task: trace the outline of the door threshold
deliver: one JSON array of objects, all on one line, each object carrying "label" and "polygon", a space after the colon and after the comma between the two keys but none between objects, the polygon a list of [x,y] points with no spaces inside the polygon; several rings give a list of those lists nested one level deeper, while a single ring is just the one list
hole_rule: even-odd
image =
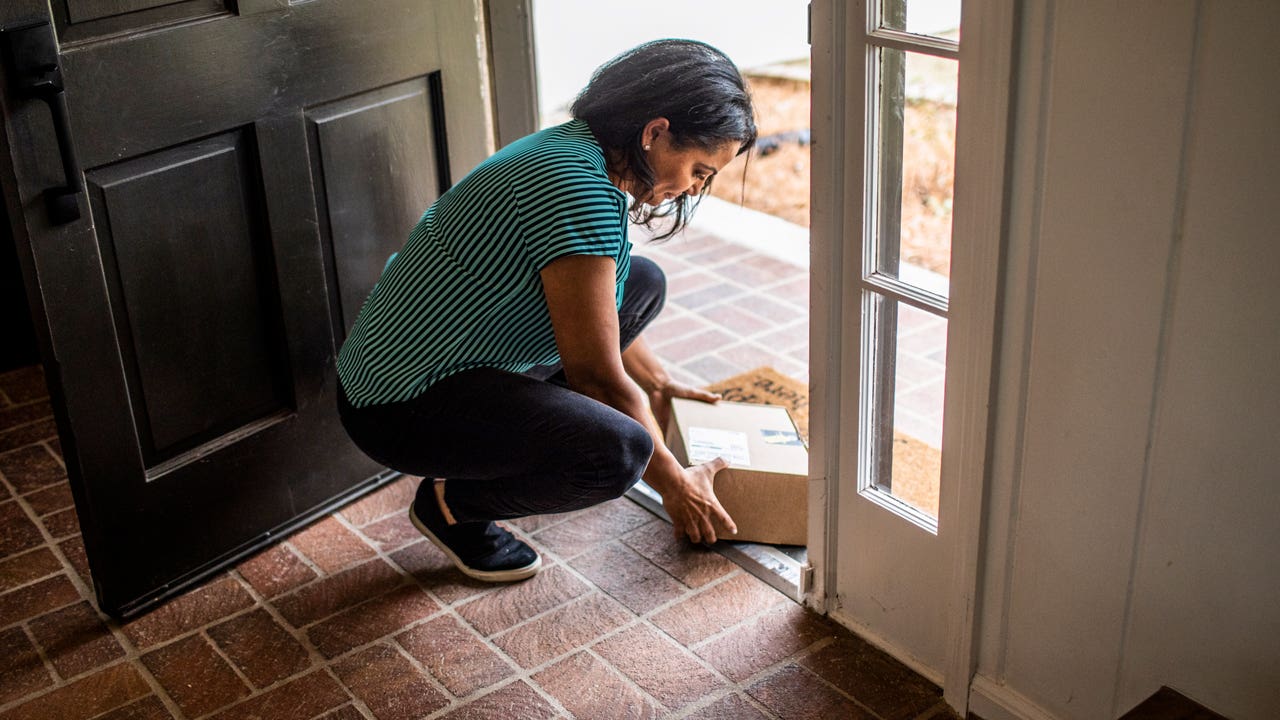
[{"label": "door threshold", "polygon": [[[807,548],[803,546],[779,546],[750,542],[720,540],[709,547],[795,601],[803,602],[800,586],[803,566],[807,563]],[[664,509],[660,495],[643,481],[639,482],[626,493],[626,497],[668,522],[672,522]]]}]

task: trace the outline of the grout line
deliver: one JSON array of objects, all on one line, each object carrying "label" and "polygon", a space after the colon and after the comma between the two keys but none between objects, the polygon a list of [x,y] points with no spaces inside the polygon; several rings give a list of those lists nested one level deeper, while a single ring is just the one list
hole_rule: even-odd
[{"label": "grout line", "polygon": [[[636,627],[647,624],[644,620],[637,617],[595,638],[585,645],[576,645],[561,653],[527,669],[521,668],[520,677],[527,679],[531,685],[540,688],[540,684],[532,677],[566,660],[579,652],[587,652],[596,645]],[[634,685],[633,681],[618,669],[617,673],[628,683]],[[591,650],[592,655],[605,662],[606,667],[613,668],[613,666]],[[599,594],[616,602],[605,593],[596,588]],[[646,698],[654,699],[637,686]],[[655,704],[660,708],[665,706],[655,700]],[[561,707],[560,702],[555,702],[556,707]]]},{"label": "grout line", "polygon": [[589,598],[594,594],[599,594],[620,605],[617,600],[613,598],[592,583],[588,583],[587,591],[545,610],[524,619],[489,636],[493,640],[506,636],[527,625],[531,625],[541,619],[574,604]]},{"label": "grout line", "polygon": [[[691,651],[696,652],[724,638],[735,634],[739,631],[746,629],[748,625],[765,616],[788,606],[784,603],[780,602],[746,617],[734,624],[726,627],[693,643],[686,645]],[[787,602],[799,605],[795,601],[779,592],[778,594]],[[768,587],[776,592],[776,588]]]},{"label": "grout line", "polygon": [[[63,482],[69,482],[65,475],[61,480],[30,490],[25,493],[19,492],[17,487],[4,471],[0,471],[0,478],[11,495],[11,499],[17,499],[55,486]],[[47,440],[42,439],[38,441],[17,447],[0,454],[0,456],[18,452],[30,448],[37,447],[42,449],[65,471],[65,462],[47,444]]]},{"label": "grout line", "polygon": [[[615,666],[593,649],[609,637],[621,634],[624,630],[620,627],[616,632],[612,632],[598,639],[587,646],[581,646],[579,650],[594,658],[604,666],[606,671],[610,671],[626,685],[639,692],[641,697],[652,703],[654,707],[660,711],[665,710],[670,712],[670,708],[648,692],[623,671]],[[630,628],[642,626],[642,623],[631,623],[626,627]]]},{"label": "grout line", "polygon": [[[394,637],[411,627],[406,626],[379,638],[368,646],[381,644],[385,641],[390,645],[393,652],[397,653],[409,662],[411,666],[418,670],[419,674],[425,676],[432,685],[443,694],[447,701],[444,707],[454,706],[460,698],[456,695],[420,661],[415,657]],[[430,621],[425,618],[420,622],[413,623],[412,627],[423,625]],[[442,613],[435,613],[430,617],[442,616]]]},{"label": "grout line", "polygon": [[[648,618],[642,617],[639,622],[629,623],[599,638],[589,646],[581,648],[589,650],[609,667],[631,684],[640,687],[625,673],[594,651],[594,647],[634,627],[643,626],[653,629],[659,636],[667,638],[677,646],[686,658],[690,659],[723,682],[723,686],[675,712],[671,717],[684,717],[716,702],[731,694],[742,694],[752,705],[765,708],[747,694],[748,687],[770,676],[782,668],[804,656],[834,642],[834,638],[824,637],[786,656],[740,681],[736,681],[726,675],[695,651],[692,646],[686,645],[651,623]],[[774,610],[776,605],[756,614],[713,637],[721,637],[742,629],[744,625]],[[712,639],[709,638],[697,644],[705,645]],[[770,711],[765,714],[771,718],[777,716]],[[645,691],[644,696],[658,701]],[[665,704],[658,702],[659,707],[667,708]]]},{"label": "grout line", "polygon": [[711,694],[691,704],[672,717],[672,720],[681,720],[705,709],[731,695],[738,695],[750,706],[757,710],[762,716],[771,720],[777,720],[781,717],[769,708],[765,706],[748,693],[746,689],[733,684],[724,691]]},{"label": "grout line", "polygon": [[[281,628],[291,635],[302,647],[311,661],[310,665],[305,669],[281,679],[266,687],[254,690],[249,696],[212,712],[218,712],[228,707],[244,703],[289,683],[311,674],[318,669],[329,674],[347,694],[358,710],[365,714],[367,708],[361,699],[349,690],[344,682],[332,671],[331,664],[310,641],[304,629],[295,627],[283,617],[274,605],[233,568],[227,573],[247,591],[255,604],[242,611],[222,618],[217,622],[223,622],[252,612],[257,608],[261,608],[271,616]],[[366,716],[372,716],[371,710]]]},{"label": "grout line", "polygon": [[[326,663],[319,668],[319,672],[327,674],[349,697],[352,705],[366,718],[376,718],[377,716],[360,697],[356,696],[338,676],[330,664]],[[323,712],[329,713],[347,703],[343,703]]]},{"label": "grout line", "polygon": [[[661,707],[667,707],[642,689],[624,672],[593,651],[594,647],[635,627],[645,626],[674,643],[686,657],[704,668],[727,685],[731,689],[714,693],[709,697],[696,701],[677,713],[681,717],[719,700],[734,692],[741,692],[754,706],[759,704],[746,694],[746,686],[771,674],[793,660],[833,642],[833,638],[823,638],[800,649],[738,683],[725,675],[697,653],[693,646],[703,647],[716,640],[742,630],[746,625],[784,605],[780,603],[770,606],[692,645],[687,645],[652,623],[652,618],[665,610],[741,575],[747,575],[740,567],[697,588],[691,588],[658,566],[635,548],[630,549],[686,587],[686,592],[643,613],[636,613],[638,620],[623,625],[597,638],[589,646],[580,646],[552,659],[540,667],[547,667],[580,650],[588,650],[629,683],[635,686]],[[584,577],[592,587],[625,607],[624,603]],[[776,717],[770,711],[767,716]]]},{"label": "grout line", "polygon": [[[40,659],[45,670],[54,681],[50,691],[57,688],[62,684],[67,682],[53,664],[47,653],[30,628],[29,619],[19,622],[17,626],[31,644]],[[26,701],[29,696],[22,696],[7,704],[0,705],[0,712],[10,706],[16,707]],[[8,655],[10,651],[5,653]]]},{"label": "grout line", "polygon": [[[303,552],[294,546],[291,540],[295,533],[281,539],[276,546],[281,548],[295,557],[306,567],[315,572],[315,578],[290,589],[275,597],[280,597],[293,594],[302,589],[318,583],[323,580],[338,574],[325,572],[318,564]],[[359,564],[354,562],[350,567],[339,570],[340,573]],[[297,532],[302,532],[306,528],[302,528]]]},{"label": "grout line", "polygon": [[950,707],[945,699],[940,699],[939,701],[925,710],[913,720],[945,720],[949,717]]},{"label": "grout line", "polygon": [[[529,681],[531,686],[540,690],[540,685],[532,676],[561,662],[579,651],[584,651],[632,628],[642,625],[648,626],[661,635],[671,637],[649,621],[652,616],[689,598],[743,573],[740,567],[698,588],[691,588],[676,578],[687,589],[680,596],[658,606],[643,614],[636,613],[570,565],[566,559],[539,544],[539,550],[553,559],[588,587],[587,592],[526,619],[493,635],[493,639],[508,634],[520,627],[529,624],[542,617],[596,594],[617,605],[635,618],[592,640],[589,645],[578,645],[535,666],[525,669],[514,663],[520,670],[518,677]],[[482,641],[504,658],[511,658],[489,638],[481,637]],[[681,643],[671,638],[687,655],[706,667],[705,662]],[[479,631],[463,618],[459,617],[462,623],[479,636]],[[635,683],[618,669],[618,674],[630,683]],[[552,706],[563,709],[557,700]],[[714,674],[720,675],[714,668],[710,668]],[[658,707],[666,707],[661,703],[656,703]],[[605,661],[607,667],[614,667]],[[645,697],[652,697],[645,693]]]},{"label": "grout line", "polygon": [[[403,626],[363,646],[367,647],[387,639],[411,660],[412,665],[443,687],[443,683],[403,647],[396,636],[445,616],[450,617],[515,672],[509,683],[501,681],[481,687],[465,698],[458,698],[445,688],[446,697],[455,699],[427,717],[435,718],[516,682],[524,680],[528,686],[546,699],[557,712],[567,712],[559,702],[530,678],[532,671],[526,671],[490,639],[482,634],[458,612],[457,608],[484,597],[496,594],[501,588],[495,584],[492,590],[484,590],[480,594],[459,600],[452,604],[446,602],[418,578],[401,567],[374,541],[363,533],[362,529],[354,526],[343,516],[339,521],[346,524],[376,552],[377,556],[390,563],[397,572],[425,592],[437,603],[441,610],[408,625]],[[399,512],[408,512],[405,508],[372,520],[369,524],[380,521]],[[353,653],[355,648],[334,658],[334,660]],[[341,509],[332,514],[341,516]],[[566,513],[565,520],[575,513]],[[431,542],[424,537],[420,542]]]},{"label": "grout line", "polygon": [[[510,686],[528,680],[524,676],[518,675],[484,687],[463,699],[458,703],[444,706],[423,717],[422,720],[433,720],[454,712],[462,708],[473,704],[481,699],[500,691]],[[556,712],[571,715],[556,699],[544,690],[535,682],[525,682],[524,684],[549,703]]]},{"label": "grout line", "polygon": [[839,695],[851,701],[858,707],[864,709],[873,719],[882,717],[874,711],[860,700],[836,686],[825,678],[819,675],[808,668],[802,665],[797,664],[796,667],[802,672],[806,673],[814,678],[821,684],[825,685]]},{"label": "grout line", "polygon": [[[225,653],[220,645],[208,634],[208,630],[215,625],[219,625],[231,619],[229,616],[202,626],[196,634],[212,649],[216,656],[222,660],[242,682],[249,693],[246,697],[234,700],[206,714],[211,715],[220,709],[249,699],[255,696],[259,689],[255,683],[251,681],[241,668]],[[252,606],[247,612],[237,614],[232,617],[238,617],[252,613]],[[279,681],[273,685],[278,685]]]},{"label": "grout line", "polygon": [[[14,402],[10,398],[7,405],[0,405],[0,411],[14,411],[26,408],[42,406],[49,406],[48,413],[28,420],[24,422],[4,427],[3,430],[8,430],[21,427],[54,417],[51,403],[51,399],[47,396],[32,399],[21,402]],[[4,392],[0,390],[0,396]]]},{"label": "grout line", "polygon": [[[52,416],[46,416],[27,422],[14,425],[0,430],[0,437],[11,432],[37,425],[52,419]],[[34,445],[44,445],[44,439],[33,442],[31,442],[1,451],[0,456],[15,453],[21,450]]]},{"label": "grout line", "polygon": [[[437,603],[439,610],[410,624],[401,626],[393,631],[357,648],[352,648],[332,659],[336,660],[355,653],[362,649],[387,641],[421,673],[425,675],[442,691],[450,702],[428,717],[434,717],[510,684],[502,681],[478,688],[484,692],[463,698],[456,695],[445,686],[442,681],[401,644],[397,636],[446,616],[450,617],[491,651],[511,669],[515,671],[515,677],[510,680],[515,682],[523,678],[521,667],[494,643],[484,636],[458,613],[457,608],[479,598],[494,594],[497,590],[483,592],[483,594],[461,600],[456,607],[446,602],[411,573],[407,572],[392,560],[379,545],[343,516],[338,521],[348,527],[373,549],[377,555],[392,565],[400,575],[418,587]],[[395,515],[394,511],[374,520],[370,524]],[[332,514],[336,517],[342,515],[340,510]]]},{"label": "grout line", "polygon": [[[75,573],[74,569],[61,555],[57,543],[45,543],[45,544],[28,548],[18,553],[5,556],[4,560],[10,560],[33,554],[43,549],[48,549],[59,562],[59,568],[48,573],[34,578],[5,590],[3,594],[7,594],[31,587],[64,573],[70,567],[70,572]],[[13,622],[5,628],[19,625],[31,619],[30,618]],[[84,595],[84,591],[77,585],[77,591]],[[56,611],[56,608],[50,612]]]},{"label": "grout line", "polygon": [[[124,658],[139,671],[150,687],[152,692],[169,713],[175,717],[187,717],[174,699],[169,696],[169,692],[141,658],[149,652],[153,652],[197,633],[201,633],[207,625],[202,626],[193,633],[185,633],[141,652],[124,631],[123,626],[118,624],[115,620],[109,618],[105,621],[115,636],[116,641],[124,648]],[[219,651],[218,643],[211,643],[215,652]],[[248,683],[252,697],[253,683]],[[232,670],[239,670],[232,663]],[[210,642],[206,637],[206,642]]]},{"label": "grout line", "polygon": [[[80,596],[79,600],[89,600],[91,607],[95,605],[92,601],[94,595],[91,588],[84,584],[72,565],[63,554],[59,545],[24,496],[14,494],[13,500],[19,507],[40,533],[43,540],[43,546],[48,547],[62,565],[62,571],[46,576],[38,581],[31,581],[9,591],[33,585],[57,575],[65,573]],[[44,612],[34,617],[38,617],[61,610],[76,603],[72,602],[50,608],[45,608]],[[12,624],[26,623],[32,618],[28,617],[18,621]],[[37,550],[38,546],[28,549],[28,551]]]},{"label": "grout line", "polygon": [[[492,639],[483,635],[453,608],[447,607],[447,611],[462,627],[512,669],[514,673],[509,682],[502,681],[480,688],[483,692],[474,692],[463,701],[469,703],[515,682],[526,681],[527,685],[549,702],[557,712],[568,712],[554,696],[544,690],[532,677],[536,670],[524,668],[509,655],[494,643]],[[447,706],[430,717],[437,717],[456,708]]]},{"label": "grout line", "polygon": [[[675,711],[679,716],[687,715],[694,706],[702,707],[718,700],[729,694],[736,692],[746,692],[738,684],[695,652],[691,648],[672,637],[667,633],[647,620],[642,618],[642,622],[636,625],[651,628],[659,636],[668,639],[676,645],[685,657],[691,660],[709,672],[726,686],[719,688],[699,699],[686,704],[683,709]],[[610,663],[600,655],[600,660],[610,667],[614,668],[617,673],[630,681],[630,677],[623,671]],[[593,647],[605,641],[608,637],[603,637],[591,646]],[[667,707],[665,704],[658,702],[659,707]],[[703,702],[708,698],[714,698],[709,702]]]},{"label": "grout line", "polygon": [[358,713],[358,717],[368,720],[377,720],[376,715],[363,703],[356,698],[352,698],[351,702],[338,705],[328,710],[322,711],[323,714],[315,716],[314,720],[326,720],[331,714],[336,712],[349,705]]},{"label": "grout line", "polygon": [[532,677],[537,669],[525,669],[491,639],[485,636],[451,606],[444,605],[445,612],[438,615],[442,617],[448,615],[467,632],[514,671],[512,675],[497,682],[478,688],[456,705],[451,704],[440,709],[428,717],[438,717],[516,682],[525,681],[528,686],[550,703],[557,712],[567,712],[556,698],[542,688]]},{"label": "grout line", "polygon": [[788,665],[794,664],[803,669],[808,669],[797,662],[802,658],[815,653],[834,643],[837,638],[829,636],[819,639],[785,657],[778,660],[744,678],[740,683],[745,688],[753,686],[770,677]]},{"label": "grout line", "polygon": [[[79,601],[87,602],[91,610],[106,627],[124,652],[124,656],[93,667],[76,675],[66,678],[55,670],[53,677],[61,678],[43,692],[23,696],[6,705],[0,707],[0,712],[27,703],[66,687],[81,679],[120,663],[128,663],[136,670],[168,711],[178,718],[184,717],[177,705],[141,659],[142,654],[124,632],[121,624],[103,613],[97,606],[92,588],[87,585],[44,525],[36,518],[35,523],[45,540],[45,545],[55,554],[68,578],[80,596]],[[22,496],[15,494],[15,499],[30,518],[36,517],[34,511]],[[67,608],[76,602],[46,610],[39,617]],[[45,653],[39,643],[34,643],[43,658]],[[23,621],[24,626],[29,622],[29,618]]]}]

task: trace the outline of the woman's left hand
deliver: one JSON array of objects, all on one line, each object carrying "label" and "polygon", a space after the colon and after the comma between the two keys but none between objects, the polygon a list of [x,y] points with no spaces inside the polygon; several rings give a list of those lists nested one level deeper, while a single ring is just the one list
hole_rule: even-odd
[{"label": "woman's left hand", "polygon": [[697,388],[669,379],[662,387],[648,392],[650,407],[661,430],[665,432],[670,415],[671,398],[686,398],[708,403],[717,403],[722,397],[718,394]]}]

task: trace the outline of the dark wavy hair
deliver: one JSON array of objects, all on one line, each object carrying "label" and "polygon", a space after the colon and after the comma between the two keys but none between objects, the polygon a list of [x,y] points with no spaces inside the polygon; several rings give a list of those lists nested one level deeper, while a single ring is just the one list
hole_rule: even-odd
[{"label": "dark wavy hair", "polygon": [[[665,39],[646,43],[619,55],[596,70],[588,84],[571,105],[571,116],[585,121],[605,151],[609,173],[637,184],[641,190],[630,207],[631,220],[650,228],[655,220],[672,216],[672,227],[653,239],[664,240],[683,230],[696,204],[683,194],[656,207],[645,206],[639,198],[649,196],[656,179],[644,153],[642,132],[647,122],[660,117],[668,119],[672,143],[679,148],[694,146],[713,151],[728,141],[739,141],[739,156],[753,148],[757,137],[752,100],[739,70],[724,53],[700,41]],[[710,190],[712,177],[703,185],[703,192]]]}]

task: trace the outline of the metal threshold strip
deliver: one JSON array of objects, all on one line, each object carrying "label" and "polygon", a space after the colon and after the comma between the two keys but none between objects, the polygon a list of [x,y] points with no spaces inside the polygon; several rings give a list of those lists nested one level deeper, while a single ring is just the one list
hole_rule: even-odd
[{"label": "metal threshold strip", "polygon": [[[799,546],[778,546],[749,542],[721,541],[714,544],[711,548],[797,602],[802,602],[801,584],[802,568],[807,563],[807,548]],[[626,493],[627,497],[669,523],[670,519],[663,508],[660,495],[642,480]]]}]

